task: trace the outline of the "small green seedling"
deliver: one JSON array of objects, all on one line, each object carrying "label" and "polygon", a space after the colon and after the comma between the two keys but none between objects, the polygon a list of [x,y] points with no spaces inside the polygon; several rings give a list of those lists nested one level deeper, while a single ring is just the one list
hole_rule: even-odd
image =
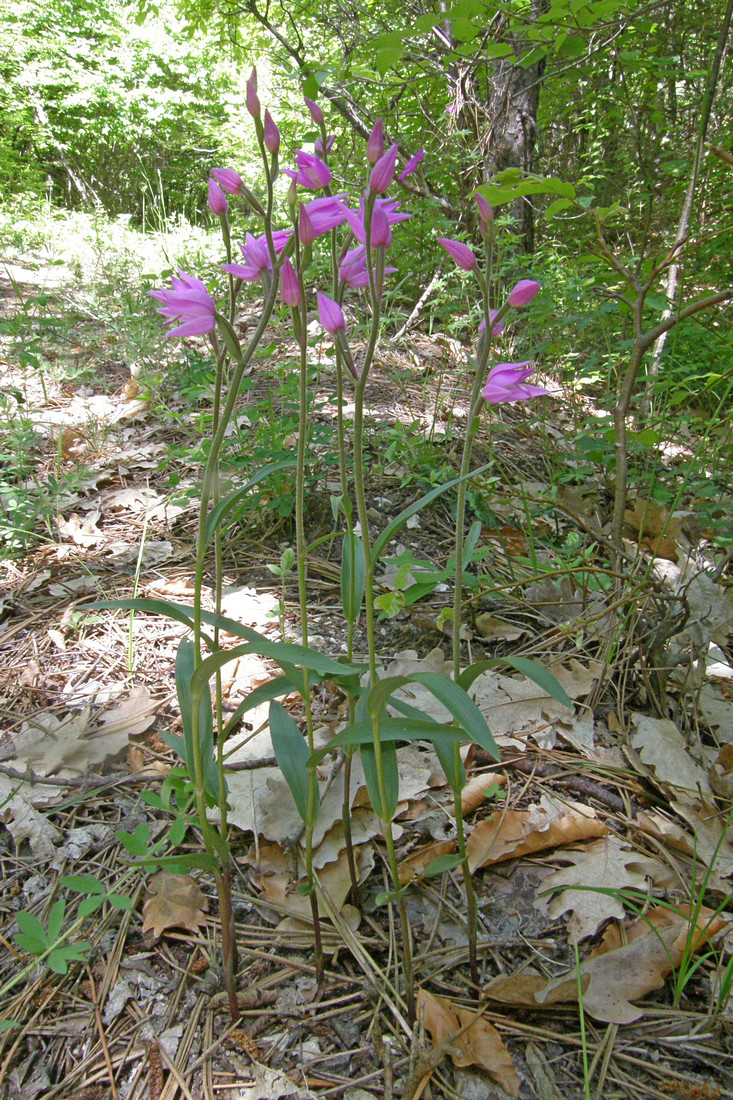
[{"label": "small green seedling", "polygon": [[30,954],[38,956],[40,961],[45,960],[50,969],[59,974],[67,974],[69,961],[83,961],[92,946],[83,940],[73,944],[62,943],[63,936],[62,932],[66,903],[62,898],[55,902],[50,911],[46,929],[37,917],[26,911],[19,912],[16,917],[20,932],[13,937],[20,948]]}]

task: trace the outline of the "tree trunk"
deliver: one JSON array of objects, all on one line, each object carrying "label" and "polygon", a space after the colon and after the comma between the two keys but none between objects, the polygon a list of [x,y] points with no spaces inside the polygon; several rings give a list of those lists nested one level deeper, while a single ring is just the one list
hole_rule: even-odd
[{"label": "tree trunk", "polygon": [[[507,168],[519,168],[525,173],[533,172],[538,131],[537,120],[541,83],[545,67],[544,59],[524,69],[518,64],[522,54],[522,44],[512,35],[509,40],[514,49],[514,56],[496,61],[492,67],[492,76],[489,88],[487,149],[483,167],[485,181]],[[530,197],[518,200],[515,213],[518,231],[524,251],[530,253],[534,250],[534,208]]]}]

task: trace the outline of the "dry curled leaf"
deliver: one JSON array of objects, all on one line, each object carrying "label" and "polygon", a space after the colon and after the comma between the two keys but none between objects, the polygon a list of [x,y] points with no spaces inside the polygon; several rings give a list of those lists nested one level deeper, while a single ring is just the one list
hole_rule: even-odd
[{"label": "dry curled leaf", "polygon": [[446,999],[429,993],[420,988],[417,999],[417,1011],[431,1037],[434,1048],[454,1036],[450,1053],[451,1058],[455,1066],[476,1065],[483,1069],[510,1096],[515,1097],[519,1095],[520,1081],[511,1057],[496,1029],[479,1015],[458,1008]]},{"label": "dry curled leaf", "polygon": [[600,837],[608,834],[608,828],[596,818],[594,810],[590,807],[567,802],[559,807],[546,798],[541,805],[536,805],[527,810],[500,810],[477,824],[467,841],[469,863],[472,871],[484,866],[557,846]]},{"label": "dry curled leaf", "polygon": [[172,928],[181,928],[194,933],[206,923],[205,911],[208,907],[208,900],[190,875],[176,874],[163,870],[152,877],[148,884],[149,895],[144,902],[143,911],[143,932],[151,930],[157,938],[166,930]]},{"label": "dry curled leaf", "polygon": [[457,850],[457,843],[453,839],[435,842],[422,846],[413,852],[399,864],[399,884],[404,886],[420,878],[434,861],[441,856],[449,855]]},{"label": "dry curled leaf", "polygon": [[507,778],[504,773],[483,773],[471,777],[463,787],[461,793],[462,814],[467,815],[484,802],[487,796],[486,792],[492,788],[506,786]]},{"label": "dry curled leaf", "polygon": [[712,910],[703,908],[698,912],[695,930],[685,913],[665,907],[656,907],[628,927],[611,924],[600,944],[580,966],[579,976],[574,970],[550,982],[529,968],[518,974],[498,979],[487,988],[486,993],[492,1000],[535,1007],[562,1002],[575,1002],[578,996],[578,976],[581,984],[584,1011],[598,1021],[623,1024],[632,1023],[644,1014],[634,1003],[650,992],[662,988],[667,975],[702,946],[716,937],[728,924]]}]

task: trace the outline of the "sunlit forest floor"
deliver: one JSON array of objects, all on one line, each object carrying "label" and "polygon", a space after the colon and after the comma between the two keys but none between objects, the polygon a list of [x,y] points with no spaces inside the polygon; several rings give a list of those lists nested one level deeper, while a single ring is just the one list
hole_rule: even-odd
[{"label": "sunlit forest floor", "polygon": [[[157,240],[143,259],[122,225],[119,238],[63,248],[29,236],[8,242],[0,283],[0,398],[3,416],[0,484],[3,592],[0,601],[0,783],[3,793],[0,997],[0,1095],[8,1100],[332,1097],[483,1098],[713,1098],[733,1096],[730,827],[733,765],[733,601],[725,542],[689,480],[674,511],[645,494],[643,467],[636,474],[620,567],[608,535],[613,471],[604,464],[579,466],[576,434],[596,414],[592,396],[565,391],[549,371],[550,399],[488,415],[475,464],[494,463],[468,499],[481,530],[464,608],[466,657],[528,656],[553,672],[575,704],[571,712],[508,665],[483,672],[472,691],[502,751],[499,763],[474,746],[467,752],[464,809],[479,907],[480,997],[469,986],[464,894],[458,872],[425,875],[432,860],[455,849],[450,793],[433,751],[421,742],[399,749],[400,801],[395,827],[414,944],[419,1012],[414,1027],[406,1016],[396,967],[401,951],[395,919],[376,897],[388,887],[382,840],[356,765],[350,800],[361,887],[353,896],[344,845],[342,760],[324,762],[316,863],[328,903],[326,989],[316,990],[308,900],[298,893],[300,820],[272,755],[265,707],[247,713],[227,744],[241,1018],[233,1027],[222,987],[216,893],[207,873],[142,870],[134,861],[155,842],[176,841],[167,851],[197,852],[197,829],[172,798],[179,762],[163,736],[181,733],[173,670],[182,627],[160,616],[83,609],[94,600],[141,596],[191,601],[201,435],[210,415],[212,368],[201,346],[164,343],[146,290],[182,247],[205,257],[205,239]],[[386,344],[371,383],[368,452],[371,517],[377,530],[431,487],[454,476],[467,399],[463,349],[418,315],[412,328]],[[384,612],[377,634],[385,673],[449,668],[452,590],[443,573],[453,548],[452,502],[448,494],[414,518],[379,579]],[[295,575],[281,568],[284,551],[294,544],[291,478],[263,482],[225,537],[224,613],[274,639],[300,639]],[[329,340],[314,340],[308,504],[310,643],[337,657],[347,649],[338,610],[340,561],[330,498],[337,489],[334,362]],[[296,386],[286,330],[276,322],[243,392],[225,468],[229,486],[293,449],[298,427]],[[718,515],[728,516],[732,494],[724,462],[706,467],[696,438],[679,436],[658,455],[672,479],[696,455],[702,484],[715,485]],[[249,655],[224,668],[226,714],[275,673],[267,660]],[[319,739],[324,744],[343,724],[345,701],[326,679],[314,690]],[[299,719],[298,696],[283,703]]]}]

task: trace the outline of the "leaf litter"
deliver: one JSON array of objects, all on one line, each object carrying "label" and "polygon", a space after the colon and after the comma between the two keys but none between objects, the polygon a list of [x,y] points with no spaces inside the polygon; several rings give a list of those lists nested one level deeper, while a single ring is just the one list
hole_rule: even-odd
[{"label": "leaf litter", "polygon": [[[136,869],[116,834],[162,836],[173,816],[145,801],[177,762],[160,735],[181,730],[174,705],[156,693],[171,672],[179,629],[138,614],[133,623],[110,614],[77,628],[74,602],[133,583],[144,522],[150,523],[140,589],[187,598],[191,591],[191,506],[175,503],[158,473],[168,431],[133,401],[106,410],[111,448],[62,508],[60,542],[9,568],[15,599],[2,623],[0,687],[9,719],[2,765],[4,937],[12,945],[17,911],[29,909],[43,922],[60,891],[73,918],[81,899],[63,891],[59,875],[93,875],[110,897],[125,873],[133,907],[122,913],[107,902],[83,923],[91,976],[73,962],[65,979],[42,970],[3,1000],[2,1015],[17,1023],[4,1040],[0,1095],[91,1096],[96,1081],[109,1081],[102,1049],[110,1053],[120,1095],[141,1100],[158,1079],[168,1095],[287,1096],[386,1096],[385,1066],[389,1061],[396,1096],[425,1052],[386,1006],[397,942],[375,895],[383,889],[380,825],[368,807],[357,757],[350,790],[361,893],[354,900],[344,854],[342,763],[326,758],[319,777],[324,808],[317,835],[316,863],[337,923],[328,934],[330,983],[322,1003],[300,996],[298,983],[312,974],[308,902],[298,894],[300,825],[287,789],[272,766],[265,710],[249,714],[230,742],[231,847],[241,971],[241,1028],[226,1039],[215,947],[219,933],[208,874]],[[527,511],[509,495],[495,503],[514,533],[508,541],[484,532],[497,586],[484,594],[466,634],[474,659],[502,652],[530,656],[554,672],[576,704],[572,713],[513,670],[492,669],[475,680],[472,692],[503,749],[500,766],[469,750],[464,805],[481,916],[481,997],[467,986],[460,872],[430,875],[430,864],[455,844],[450,797],[429,748],[400,748],[400,808],[394,828],[412,908],[423,1026],[440,1058],[419,1078],[434,1098],[462,1094],[581,1098],[578,988],[588,1019],[620,1028],[615,1045],[588,1028],[589,1057],[608,1066],[605,1096],[733,1094],[733,1073],[723,1030],[730,1015],[725,979],[733,865],[729,815],[733,700],[728,693],[733,603],[714,562],[695,566],[679,521],[640,501],[630,509],[628,537],[650,561],[655,582],[644,598],[685,601],[686,622],[666,643],[668,709],[663,715],[650,704],[643,652],[645,601],[609,669],[600,650],[614,624],[608,595],[585,586],[577,573],[523,582]],[[438,590],[381,627],[385,674],[447,668],[437,624],[447,597]],[[229,613],[277,638],[277,590],[262,567],[263,550],[239,541],[234,550]],[[451,518],[438,510],[409,530],[409,547],[421,561],[442,562]],[[225,705],[231,708],[273,672],[266,662],[244,660],[227,669]],[[494,442],[527,470],[535,468],[523,412],[512,412]],[[335,653],[343,641],[327,608],[334,579],[313,586],[313,627]],[[599,491],[557,511],[565,530],[601,529]],[[322,690],[324,739],[341,728],[343,700]],[[386,478],[380,488],[385,508],[401,506],[399,484]],[[408,686],[406,700],[441,717],[417,684]],[[672,980],[682,965],[690,972],[678,1008],[672,1001]],[[84,1035],[96,1035],[95,1004],[102,1014],[104,1042],[92,1048]],[[1,969],[4,981],[26,960],[9,954]],[[105,711],[94,694],[120,694]],[[525,477],[528,492],[541,497],[546,487]],[[134,672],[123,667],[131,632]],[[264,553],[279,561],[279,535]],[[286,627],[297,637],[298,622],[288,609]],[[185,845],[196,850],[195,830],[187,828]],[[410,400],[425,399],[423,379]]]}]

